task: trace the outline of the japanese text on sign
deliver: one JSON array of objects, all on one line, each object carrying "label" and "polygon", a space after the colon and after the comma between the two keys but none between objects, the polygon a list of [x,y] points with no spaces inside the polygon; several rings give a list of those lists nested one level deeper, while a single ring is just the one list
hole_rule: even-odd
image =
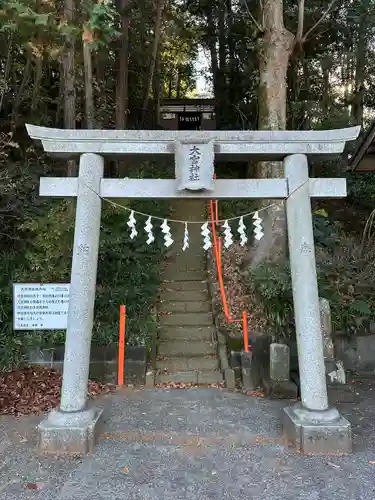
[{"label": "japanese text on sign", "polygon": [[200,169],[200,163],[201,153],[200,149],[196,146],[192,146],[190,149],[189,154],[190,166],[189,170],[190,174],[189,179],[191,181],[199,181],[200,179],[199,173]]},{"label": "japanese text on sign", "polygon": [[13,324],[14,330],[36,330],[67,329],[67,318],[69,302],[70,284],[13,284]]},{"label": "japanese text on sign", "polygon": [[181,123],[182,122],[199,123],[201,120],[200,116],[181,116],[180,119]]}]

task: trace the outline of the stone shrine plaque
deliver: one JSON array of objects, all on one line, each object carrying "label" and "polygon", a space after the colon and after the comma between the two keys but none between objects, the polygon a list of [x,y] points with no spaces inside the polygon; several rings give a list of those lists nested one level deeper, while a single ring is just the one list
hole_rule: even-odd
[{"label": "stone shrine plaque", "polygon": [[214,187],[214,141],[210,141],[206,143],[182,143],[176,140],[175,159],[175,172],[178,183],[178,191],[187,190],[198,191],[202,190],[213,191]]},{"label": "stone shrine plaque", "polygon": [[46,330],[67,329],[67,320],[70,290],[70,284],[32,284],[13,284],[13,326],[14,330]]}]

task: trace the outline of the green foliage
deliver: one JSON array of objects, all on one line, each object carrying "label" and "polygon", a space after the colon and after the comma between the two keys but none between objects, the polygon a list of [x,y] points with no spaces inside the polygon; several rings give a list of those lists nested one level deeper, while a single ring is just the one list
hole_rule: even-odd
[{"label": "green foliage", "polygon": [[2,266],[2,271],[0,274],[0,370],[13,368],[19,366],[23,359],[23,332],[13,332],[12,327],[12,314],[13,300],[11,283],[14,276],[14,270],[20,265],[18,255],[13,251],[3,252],[0,255]]},{"label": "green foliage", "polygon": [[287,338],[292,330],[293,316],[293,306],[291,282],[289,267],[287,263],[280,263],[278,264],[265,264],[253,270],[248,270],[245,274],[248,286],[255,292],[262,304],[269,326],[275,330],[276,335]]},{"label": "green foliage", "polygon": [[[127,222],[129,211],[109,205],[104,205],[103,209],[98,268],[96,301],[93,338],[94,343],[105,345],[118,342],[118,317],[120,304],[126,304],[128,313],[127,339],[130,344],[149,345],[150,337],[155,326],[152,311],[159,284],[159,265],[162,254],[162,242],[159,237],[153,246],[146,245],[142,231],[134,241],[129,240]],[[18,281],[31,282],[69,282],[74,226],[74,208],[71,202],[63,201],[54,205],[47,214],[28,220],[21,226],[21,230],[29,232],[31,244],[25,255],[27,268],[17,274]],[[131,207],[149,211],[154,214],[160,211],[160,206],[138,203]],[[141,217],[136,219],[141,228],[145,224]],[[54,334],[53,341],[58,339],[59,335]],[[47,336],[45,343],[50,342]]]},{"label": "green foliage", "polygon": [[337,225],[332,222],[328,217],[326,212],[323,210],[319,210],[321,211],[316,211],[313,215],[313,225],[315,244],[325,247],[333,249],[337,243],[339,236]]},{"label": "green foliage", "polygon": [[375,203],[375,173],[351,173],[347,176],[348,184],[348,195],[351,201],[360,206],[370,210],[374,209]]},{"label": "green foliage", "polygon": [[[144,236],[141,230],[139,237],[132,242],[129,238],[126,222],[129,215],[127,211],[107,205],[103,207],[97,282],[97,287],[93,335],[93,343],[107,345],[118,342],[119,306],[124,303],[127,307],[127,343],[131,345],[143,345],[150,346],[151,337],[156,328],[153,311],[159,285],[159,267],[163,252],[162,239],[157,237],[155,244],[150,247],[146,245]],[[12,331],[12,282],[69,282],[74,224],[74,207],[71,202],[64,201],[54,204],[47,213],[33,218],[28,218],[19,228],[28,238],[28,244],[22,259],[15,253],[2,255],[2,271],[0,285],[0,369],[16,365],[22,360],[22,355],[27,345],[42,345],[60,344],[64,342],[64,332],[60,331],[18,332]],[[161,211],[165,214],[166,206],[137,203],[134,207],[155,214]],[[138,218],[139,227],[143,227],[145,220]]]},{"label": "green foliage", "polygon": [[[373,285],[373,254],[360,258],[359,249],[355,239],[351,240],[345,237],[338,227],[327,219],[327,223],[319,229],[319,238],[315,236],[318,284],[320,296],[330,301],[333,325],[336,331],[340,331],[349,335],[368,331],[369,325],[375,318],[375,293]],[[247,284],[262,303],[269,326],[279,336],[291,336],[294,331],[292,287],[290,273],[289,262],[270,263],[264,264],[254,269],[248,269],[245,274]],[[315,214],[315,232],[317,219]]]},{"label": "green foliage", "polygon": [[118,14],[115,8],[109,3],[104,1],[99,3],[90,1],[83,3],[89,19],[85,24],[85,29],[90,31],[93,35],[93,46],[98,49],[102,47],[106,47],[109,43],[120,35],[120,33],[116,28],[116,23],[118,20]]},{"label": "green foliage", "polygon": [[[330,266],[322,265],[318,263],[318,282],[320,296],[330,301],[333,325],[336,331],[348,334],[363,332],[364,325],[368,324],[375,319],[374,305],[375,297],[373,293],[345,296],[344,291],[346,279],[356,280],[356,271],[350,266]],[[252,271],[247,273],[248,284],[257,295],[264,307],[268,324],[275,331],[276,335],[287,337],[293,335],[294,329],[292,291],[289,266],[286,262],[276,264],[264,264]]]},{"label": "green foliage", "polygon": [[[0,190],[1,210],[0,255],[2,266],[0,277],[0,370],[16,366],[23,361],[24,349],[29,345],[60,344],[64,342],[65,331],[14,332],[12,322],[12,283],[17,282],[69,282],[71,263],[75,214],[74,202],[44,200],[38,196],[39,176],[59,169],[60,164],[44,157],[34,156],[34,148],[29,147],[27,161],[13,162],[9,159],[15,152],[19,154],[19,145],[6,136],[0,137],[0,160],[2,167]],[[146,246],[143,230],[145,217],[137,217],[139,236],[134,242],[130,240],[126,222],[129,216],[128,210],[103,202],[94,325],[93,342],[104,345],[118,342],[119,305],[124,303],[127,307],[127,343],[134,345],[149,345],[151,336],[155,328],[153,309],[159,285],[159,269],[164,247],[159,232],[155,231],[157,237],[154,245]],[[127,203],[126,205],[142,212],[164,217],[169,211],[169,203],[146,201]],[[135,166],[127,165],[129,175],[161,176],[160,168],[150,163]],[[162,170],[168,169],[163,165]]]}]

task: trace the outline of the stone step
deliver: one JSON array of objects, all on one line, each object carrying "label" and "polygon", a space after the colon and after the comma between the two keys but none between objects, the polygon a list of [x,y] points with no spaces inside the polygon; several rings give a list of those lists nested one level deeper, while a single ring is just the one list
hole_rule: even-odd
[{"label": "stone step", "polygon": [[203,356],[211,354],[216,354],[216,347],[211,341],[173,340],[169,341],[161,341],[158,346],[158,355],[161,356],[171,357],[176,356],[184,356],[188,357],[199,356]]},{"label": "stone step", "polygon": [[210,371],[184,371],[178,372],[171,374],[157,374],[155,378],[155,383],[158,384],[179,383],[190,384],[214,384],[223,382],[223,377],[221,371],[218,370],[214,371],[208,370]]},{"label": "stone step", "polygon": [[189,326],[209,326],[213,324],[213,320],[212,313],[191,313],[179,313],[163,314],[159,314],[159,323],[162,327],[164,326],[182,326],[180,327]]},{"label": "stone step", "polygon": [[177,281],[198,281],[202,282],[207,280],[207,273],[203,270],[198,270],[192,271],[186,270],[182,270],[179,268],[171,268],[169,267],[163,271],[161,275],[164,282]]},{"label": "stone step", "polygon": [[177,256],[172,259],[166,260],[164,262],[164,269],[169,268],[182,270],[193,270],[202,271],[207,269],[207,260],[199,256],[191,256],[181,257]]},{"label": "stone step", "polygon": [[[200,268],[201,269],[205,268],[207,263],[207,256],[205,252],[199,253],[195,252],[191,249],[187,249],[186,252],[180,252],[182,253],[174,252],[166,255],[163,261],[166,265],[175,265],[177,266],[182,264],[186,265],[194,265],[199,264]],[[183,241],[183,237],[181,237],[181,246]],[[175,236],[173,233],[173,237]]]},{"label": "stone step", "polygon": [[196,290],[161,290],[159,297],[159,302],[162,304],[170,302],[195,302],[200,301],[205,302],[209,302],[210,298],[209,296],[208,289],[200,291]]},{"label": "stone step", "polygon": [[170,252],[165,256],[164,261],[167,264],[179,264],[183,263],[188,264],[193,264],[198,263],[202,264],[207,262],[207,254],[203,251],[198,253],[191,248],[186,250],[186,252],[177,252],[179,251]]},{"label": "stone step", "polygon": [[179,301],[173,302],[164,302],[159,306],[159,310],[166,313],[171,312],[188,312],[192,313],[209,312],[211,311],[211,304],[207,299],[202,301],[180,302]]},{"label": "stone step", "polygon": [[201,341],[199,340],[207,341],[211,341],[214,335],[215,331],[214,325],[212,323],[208,326],[199,327],[195,326],[184,326],[186,327],[178,326],[165,326],[160,328],[159,337],[161,341],[165,340],[190,341]]},{"label": "stone step", "polygon": [[179,281],[163,282],[162,285],[164,290],[169,291],[207,291],[207,282],[202,280],[203,281]]},{"label": "stone step", "polygon": [[156,368],[161,371],[166,371],[169,373],[173,373],[181,371],[214,370],[218,369],[219,363],[217,358],[203,357],[171,357],[173,358],[159,359],[156,362]]}]

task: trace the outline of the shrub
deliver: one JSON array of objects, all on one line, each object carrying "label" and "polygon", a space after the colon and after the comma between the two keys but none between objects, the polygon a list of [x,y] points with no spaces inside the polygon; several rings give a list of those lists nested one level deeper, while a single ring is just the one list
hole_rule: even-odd
[{"label": "shrub", "polygon": [[[361,255],[360,247],[355,238],[351,238],[340,232],[336,225],[328,221],[323,225],[319,215],[319,229],[321,233],[316,239],[316,251],[318,286],[320,296],[330,301],[333,325],[336,331],[344,332],[350,335],[368,331],[369,323],[375,320],[375,292],[373,284],[375,279],[374,254],[373,250],[365,255]],[[268,323],[278,336],[293,336],[294,328],[292,288],[290,274],[289,261],[275,263],[266,263],[254,269],[248,268],[245,274],[247,284],[260,300],[264,309]],[[314,222],[316,228],[316,216]]]}]

